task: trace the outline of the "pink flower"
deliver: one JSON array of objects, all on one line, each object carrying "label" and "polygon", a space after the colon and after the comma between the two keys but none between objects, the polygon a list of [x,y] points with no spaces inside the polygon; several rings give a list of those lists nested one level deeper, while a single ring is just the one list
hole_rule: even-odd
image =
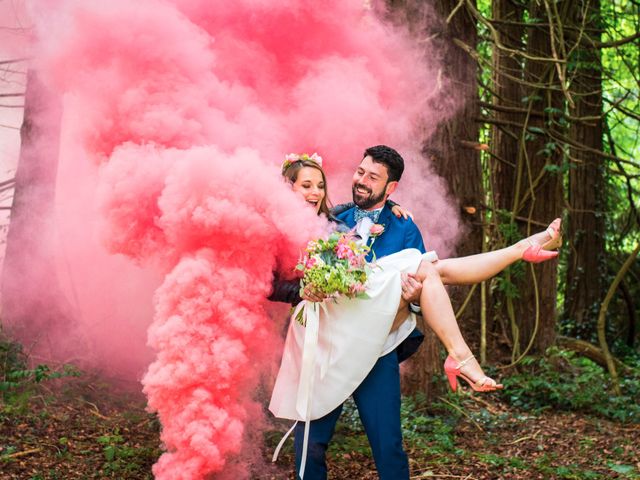
[{"label": "pink flower", "polygon": [[384,225],[378,224],[373,224],[370,229],[370,234],[373,238],[374,237],[381,235],[384,231],[385,229]]},{"label": "pink flower", "polygon": [[347,257],[349,248],[346,244],[342,243],[338,243],[336,247],[336,256],[340,259],[348,258]]}]

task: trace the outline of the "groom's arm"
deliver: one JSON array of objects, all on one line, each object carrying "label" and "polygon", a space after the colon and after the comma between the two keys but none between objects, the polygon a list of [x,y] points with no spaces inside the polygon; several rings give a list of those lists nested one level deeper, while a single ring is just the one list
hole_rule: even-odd
[{"label": "groom's arm", "polygon": [[407,223],[405,231],[404,242],[403,248],[416,248],[422,253],[426,252],[422,236],[418,228],[412,220],[406,220]]},{"label": "groom's arm", "polygon": [[[416,281],[413,277],[409,276],[409,278],[403,279],[403,287],[407,289],[410,292],[407,294],[403,294],[403,299],[407,301],[410,311],[421,316],[421,310],[419,305],[422,288],[422,284]],[[416,248],[422,253],[426,252],[421,233],[413,221],[408,220],[407,228],[405,234],[405,248]]]}]

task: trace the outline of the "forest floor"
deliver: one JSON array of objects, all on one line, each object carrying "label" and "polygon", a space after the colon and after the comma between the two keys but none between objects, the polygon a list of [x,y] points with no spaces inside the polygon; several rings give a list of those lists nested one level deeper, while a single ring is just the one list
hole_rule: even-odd
[{"label": "forest floor", "polygon": [[[437,479],[640,479],[640,425],[619,423],[579,413],[548,410],[534,413],[516,410],[493,397],[466,395],[442,397],[438,404],[450,409],[434,415],[423,405],[406,402],[411,413],[404,423],[406,448],[409,455],[412,479],[432,478]],[[105,382],[80,378],[65,381],[65,386],[54,391],[43,384],[8,403],[0,403],[0,476],[1,480],[90,479],[152,479],[151,467],[160,454],[158,420],[144,410],[144,398],[139,394],[121,393]],[[365,480],[378,478],[353,406],[347,405],[332,444],[328,460],[331,480]],[[288,426],[282,422],[264,434],[263,467],[250,477],[257,480],[293,479],[291,440],[275,466],[268,464],[271,451]]]}]

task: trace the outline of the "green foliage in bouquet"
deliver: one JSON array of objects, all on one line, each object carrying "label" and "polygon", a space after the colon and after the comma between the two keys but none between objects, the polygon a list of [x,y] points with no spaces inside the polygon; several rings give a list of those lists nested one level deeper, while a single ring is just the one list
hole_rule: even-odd
[{"label": "green foliage in bouquet", "polygon": [[[295,268],[304,273],[301,282],[301,295],[304,288],[309,285],[317,292],[323,294],[329,298],[336,298],[340,296],[345,296],[349,298],[368,298],[365,285],[371,268],[365,259],[371,248],[357,241],[355,236],[352,232],[346,233],[334,232],[326,239],[313,240],[308,243],[304,254]],[[302,312],[300,311],[296,319],[302,324]]]}]

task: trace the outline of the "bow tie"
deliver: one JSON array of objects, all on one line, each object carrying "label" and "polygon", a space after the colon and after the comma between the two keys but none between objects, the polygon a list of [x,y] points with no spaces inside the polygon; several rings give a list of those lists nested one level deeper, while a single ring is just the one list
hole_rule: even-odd
[{"label": "bow tie", "polygon": [[354,219],[357,224],[361,219],[366,217],[371,219],[371,221],[375,224],[377,221],[381,211],[381,209],[374,210],[368,211],[370,210],[364,210],[356,207],[354,213]]}]

